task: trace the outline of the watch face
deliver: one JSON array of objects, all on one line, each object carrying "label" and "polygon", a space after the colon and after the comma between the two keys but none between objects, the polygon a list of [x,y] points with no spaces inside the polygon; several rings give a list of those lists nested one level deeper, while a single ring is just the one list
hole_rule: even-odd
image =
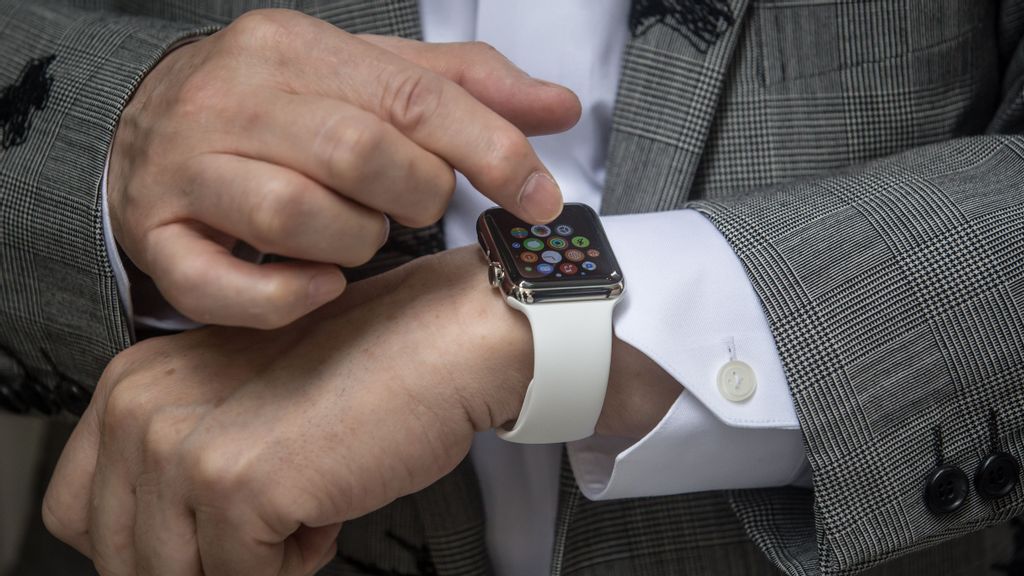
[{"label": "watch face", "polygon": [[488,209],[482,216],[482,222],[488,229],[496,247],[505,272],[513,283],[532,288],[570,288],[614,284],[622,279],[617,263],[595,212],[584,204],[568,203],[555,221],[543,226],[531,226],[501,208]]}]

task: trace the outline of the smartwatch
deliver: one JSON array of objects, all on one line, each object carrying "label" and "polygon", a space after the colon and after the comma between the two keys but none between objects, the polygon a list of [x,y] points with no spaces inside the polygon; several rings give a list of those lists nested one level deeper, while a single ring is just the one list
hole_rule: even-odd
[{"label": "smartwatch", "polygon": [[559,218],[549,224],[531,226],[500,207],[482,212],[477,224],[478,239],[488,264],[489,282],[505,296],[507,304],[524,314],[530,322],[534,349],[534,371],[518,418],[510,430],[498,429],[497,434],[504,440],[521,443],[558,443],[582,439],[592,435],[603,406],[610,368],[612,337],[612,312],[624,291],[624,279],[596,213],[586,204],[566,203]]}]

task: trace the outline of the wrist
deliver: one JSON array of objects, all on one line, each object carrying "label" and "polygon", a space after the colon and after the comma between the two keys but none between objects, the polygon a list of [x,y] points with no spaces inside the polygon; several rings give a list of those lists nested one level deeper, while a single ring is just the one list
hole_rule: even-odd
[{"label": "wrist", "polygon": [[684,389],[675,379],[642,352],[615,337],[612,348],[612,360],[607,391],[603,408],[596,427],[596,435],[614,436],[637,440],[647,435],[663,418]]},{"label": "wrist", "polygon": [[[446,369],[455,391],[475,429],[479,431],[502,427],[515,421],[522,407],[527,388],[533,376],[533,342],[529,322],[522,314],[508,306],[502,295],[489,286],[486,276],[486,263],[479,250],[472,246],[448,251],[437,257],[422,260],[431,279],[444,278],[456,303],[439,303],[435,315],[444,329],[435,336],[440,353],[456,355],[464,360]],[[650,432],[665,415],[683,389],[675,379],[640,351],[616,338],[613,342],[610,375],[604,406],[596,428],[597,434],[638,439]]]},{"label": "wrist", "polygon": [[442,377],[447,380],[475,430],[483,431],[504,426],[518,417],[533,372],[533,349],[530,325],[523,315],[509,307],[502,296],[490,286],[486,273],[486,263],[478,247],[468,246],[414,261],[410,266],[426,275],[424,281],[435,283],[442,278],[446,287],[440,300],[432,305],[431,318],[438,329],[430,335],[441,360]]}]

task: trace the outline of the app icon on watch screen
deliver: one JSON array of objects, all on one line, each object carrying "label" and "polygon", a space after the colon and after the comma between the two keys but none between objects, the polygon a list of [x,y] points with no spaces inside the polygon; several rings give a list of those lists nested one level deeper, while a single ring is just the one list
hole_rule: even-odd
[{"label": "app icon on watch screen", "polygon": [[551,264],[555,264],[561,262],[562,258],[561,254],[555,251],[549,251],[551,250],[541,253],[541,258],[547,263]]},{"label": "app icon on watch screen", "polygon": [[566,275],[575,275],[578,271],[578,267],[572,263],[566,262],[559,265],[560,272]]},{"label": "app icon on watch screen", "polygon": [[511,246],[512,246],[513,249],[519,249],[522,247],[521,243],[517,242],[513,242]]},{"label": "app icon on watch screen", "polygon": [[569,236],[573,233],[573,228],[568,225],[562,224],[555,227],[555,232],[561,236]]},{"label": "app icon on watch screen", "polygon": [[596,264],[590,261],[586,261],[581,264],[581,266],[584,270],[591,271],[595,270],[597,268]]},{"label": "app icon on watch screen", "polygon": [[586,253],[588,257],[593,258],[597,258],[600,256],[600,252],[596,249],[592,248],[590,248]]},{"label": "app icon on watch screen", "polygon": [[532,233],[536,236],[541,237],[546,237],[551,234],[551,230],[548,226],[542,225],[536,225],[531,228]]},{"label": "app icon on watch screen", "polygon": [[515,238],[521,239],[525,238],[529,235],[529,231],[525,228],[521,227],[516,227],[511,229],[511,235]]},{"label": "app icon on watch screen", "polygon": [[571,241],[572,245],[578,248],[587,248],[590,244],[589,239],[583,236],[574,236]]},{"label": "app icon on watch screen", "polygon": [[558,250],[564,249],[567,245],[566,239],[559,237],[551,237],[548,241],[548,245],[552,248]]},{"label": "app icon on watch screen", "polygon": [[525,248],[532,251],[538,252],[544,249],[544,242],[538,239],[534,238],[528,238],[523,243]]},{"label": "app icon on watch screen", "polygon": [[579,262],[584,260],[584,254],[581,250],[574,248],[565,251],[564,255],[567,260],[574,262]]},{"label": "app icon on watch screen", "polygon": [[519,255],[521,260],[526,263],[535,263],[538,261],[538,257],[536,253],[532,252],[523,252]]},{"label": "app icon on watch screen", "polygon": [[542,263],[537,265],[536,270],[537,272],[545,275],[551,273],[554,269],[553,265],[546,263]]}]

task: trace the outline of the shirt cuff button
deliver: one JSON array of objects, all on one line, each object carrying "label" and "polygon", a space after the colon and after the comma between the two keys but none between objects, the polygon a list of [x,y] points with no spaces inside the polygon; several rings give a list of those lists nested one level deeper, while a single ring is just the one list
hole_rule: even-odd
[{"label": "shirt cuff button", "polygon": [[718,387],[722,396],[732,402],[742,402],[753,396],[757,387],[757,381],[755,372],[747,363],[734,360],[723,365],[718,374]]}]

